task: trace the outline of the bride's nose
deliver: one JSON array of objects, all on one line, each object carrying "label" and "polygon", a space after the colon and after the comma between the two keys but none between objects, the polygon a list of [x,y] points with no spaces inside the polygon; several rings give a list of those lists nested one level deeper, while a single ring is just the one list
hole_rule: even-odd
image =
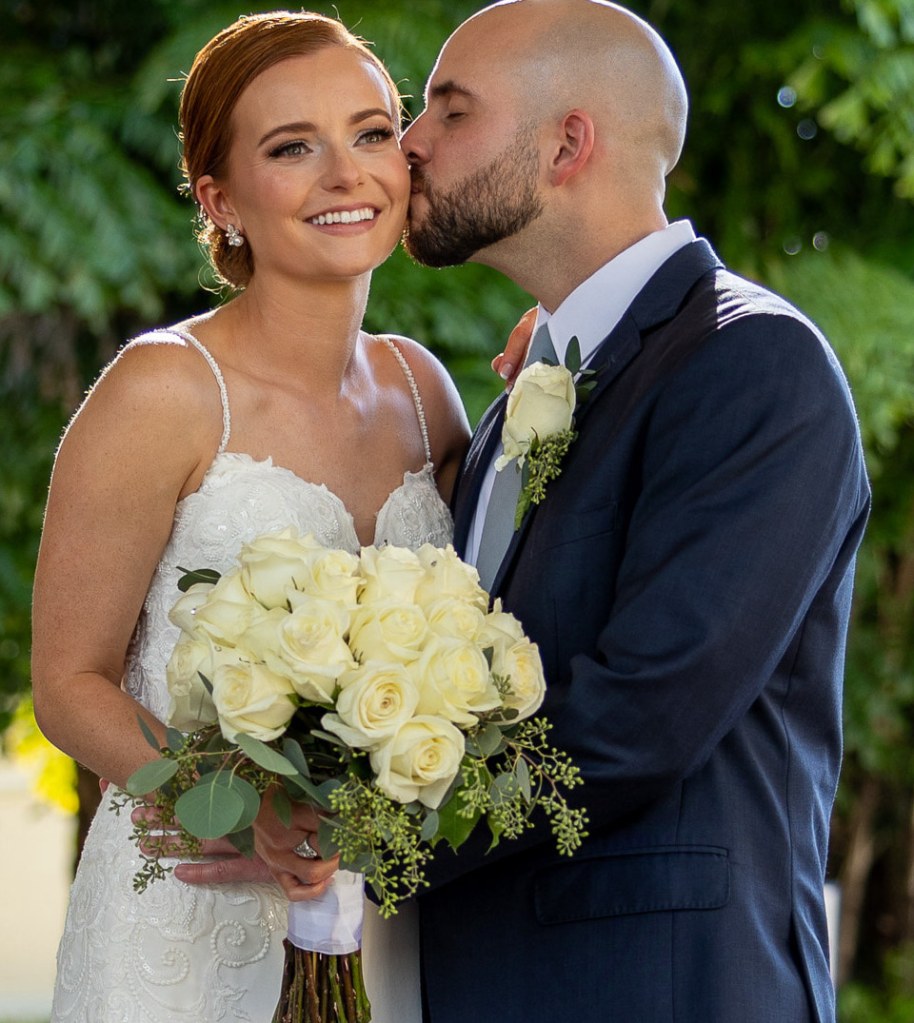
[{"label": "bride's nose", "polygon": [[325,153],[322,170],[322,183],[326,189],[352,189],[362,181],[362,168],[360,162],[348,147],[329,147]]}]

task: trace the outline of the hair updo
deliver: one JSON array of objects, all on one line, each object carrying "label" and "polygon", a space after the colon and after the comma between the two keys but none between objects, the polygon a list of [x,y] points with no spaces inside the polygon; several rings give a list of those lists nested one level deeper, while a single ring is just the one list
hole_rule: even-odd
[{"label": "hair updo", "polygon": [[[322,49],[335,46],[353,50],[380,72],[389,89],[395,112],[400,110],[400,97],[396,86],[386,68],[361,38],[348,31],[340,22],[316,13],[276,11],[268,13],[242,16],[214,37],[197,53],[183,87],[180,102],[180,137],[183,148],[181,168],[192,197],[199,178],[204,175],[218,176],[223,173],[232,138],[231,115],[242,92],[259,75],[276,64],[291,57],[312,55]],[[201,209],[197,238],[206,249],[219,280],[235,288],[244,288],[250,280],[255,267],[250,245],[230,247],[224,234]]]}]

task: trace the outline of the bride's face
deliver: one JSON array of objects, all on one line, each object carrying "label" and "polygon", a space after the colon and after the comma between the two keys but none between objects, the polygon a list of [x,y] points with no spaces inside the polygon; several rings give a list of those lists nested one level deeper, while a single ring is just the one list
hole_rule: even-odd
[{"label": "bride's face", "polygon": [[409,171],[398,141],[398,115],[389,91],[379,72],[356,53],[339,47],[328,47],[312,55],[287,58],[262,73],[243,91],[232,113],[232,141],[224,177],[212,183],[211,198],[225,219],[241,229],[254,257],[255,278],[278,274],[293,279],[336,279],[357,277],[373,269],[389,255],[402,234],[410,189]]}]

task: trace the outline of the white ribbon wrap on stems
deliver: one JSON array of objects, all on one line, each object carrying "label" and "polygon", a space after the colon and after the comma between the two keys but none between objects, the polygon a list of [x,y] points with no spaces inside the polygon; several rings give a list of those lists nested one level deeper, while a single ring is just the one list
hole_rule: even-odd
[{"label": "white ribbon wrap on stems", "polygon": [[358,950],[361,946],[364,903],[364,878],[362,874],[339,869],[335,874],[329,887],[320,897],[304,902],[294,902],[289,905],[288,926],[288,940],[300,949],[332,955],[344,955]]}]

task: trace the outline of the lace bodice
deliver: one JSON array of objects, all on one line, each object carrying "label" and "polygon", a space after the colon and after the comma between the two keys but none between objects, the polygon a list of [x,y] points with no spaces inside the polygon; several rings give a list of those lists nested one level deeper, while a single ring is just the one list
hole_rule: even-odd
[{"label": "lace bodice", "polygon": [[[278,886],[266,884],[189,887],[169,877],[136,896],[131,881],[141,862],[132,840],[129,816],[109,813],[110,789],[89,832],[72,892],[65,930],[58,955],[58,977],[52,1019],[56,1023],[211,1023],[242,1020],[262,1023],[271,1017],[278,992],[287,905]],[[259,535],[292,526],[327,545],[356,551],[360,548],[352,517],[340,498],[324,486],[303,480],[287,469],[228,449],[231,435],[229,396],[217,364],[194,337],[181,333],[185,341],[200,350],[212,367],[222,398],[224,427],[221,445],[198,490],[177,504],[172,532],[154,574],[128,655],[124,688],[163,721],[169,708],[164,669],[179,634],[167,614],[179,595],[180,568],[211,567],[223,572],[231,566],[242,544]],[[451,516],[436,489],[421,403],[408,366],[394,343],[385,339],[403,368],[412,390],[427,459],[419,471],[408,471],[377,514],[374,543],[417,547],[426,541],[441,546],[451,541]]]},{"label": "lace bodice", "polygon": [[[152,580],[128,659],[124,688],[162,721],[169,706],[164,684],[165,666],[178,637],[178,629],[168,621],[168,612],[178,597],[177,582],[184,568],[211,567],[222,573],[231,567],[241,546],[262,534],[293,526],[303,534],[311,533],[324,545],[357,552],[360,546],[352,517],[341,499],[324,485],[303,480],[290,470],[273,464],[272,459],[256,460],[246,454],[228,451],[231,433],[231,416],[226,386],[217,365],[198,340],[181,331],[180,336],[204,353],[216,377],[222,399],[224,426],[220,447],[198,490],[184,498],[176,509],[173,530]],[[385,342],[400,362],[412,391],[427,461],[417,472],[405,472],[402,484],[390,494],[377,515],[374,544],[416,548],[427,542],[443,547],[453,534],[450,512],[437,492],[421,400],[409,367],[395,343],[385,338]]]}]

